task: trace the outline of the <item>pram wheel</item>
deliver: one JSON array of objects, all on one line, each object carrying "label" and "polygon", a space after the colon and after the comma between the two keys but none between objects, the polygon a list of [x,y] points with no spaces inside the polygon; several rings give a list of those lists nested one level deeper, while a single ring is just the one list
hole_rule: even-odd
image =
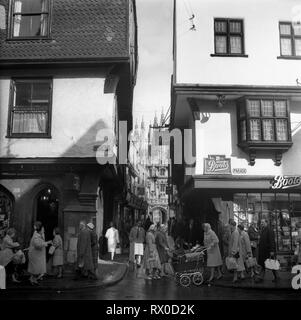
[{"label": "pram wheel", "polygon": [[191,280],[189,276],[187,275],[182,275],[180,278],[180,284],[184,287],[189,287],[191,283]]},{"label": "pram wheel", "polygon": [[192,278],[193,284],[197,286],[200,286],[203,282],[203,277],[201,272],[198,272],[194,274]]}]

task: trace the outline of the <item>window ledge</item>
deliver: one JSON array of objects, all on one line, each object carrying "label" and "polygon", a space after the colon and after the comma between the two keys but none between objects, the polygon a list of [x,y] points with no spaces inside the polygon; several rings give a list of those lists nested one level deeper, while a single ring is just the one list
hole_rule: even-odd
[{"label": "window ledge", "polygon": [[50,135],[46,135],[30,134],[21,134],[17,135],[13,134],[14,135],[6,135],[6,138],[11,139],[50,139],[53,137]]},{"label": "window ledge", "polygon": [[277,59],[294,60],[301,60],[301,56],[278,56]]},{"label": "window ledge", "polygon": [[6,41],[11,42],[17,41],[15,42],[24,41],[33,41],[33,40],[37,41],[41,40],[39,41],[52,41],[53,39],[49,37],[15,37],[11,38],[7,38]]},{"label": "window ledge", "polygon": [[210,54],[211,57],[239,57],[248,58],[248,55],[244,54]]}]

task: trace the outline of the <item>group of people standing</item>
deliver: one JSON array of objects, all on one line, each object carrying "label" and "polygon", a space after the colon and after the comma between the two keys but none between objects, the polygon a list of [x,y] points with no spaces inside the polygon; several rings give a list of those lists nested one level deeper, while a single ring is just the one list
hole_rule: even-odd
[{"label": "group of people standing", "polygon": [[170,266],[171,251],[174,249],[167,232],[168,230],[166,225],[158,223],[154,224],[147,221],[143,226],[141,221],[139,221],[132,228],[129,235],[130,247],[129,259],[132,269],[136,267],[138,268],[142,267],[145,271],[147,279],[159,279],[163,276],[168,275],[172,273]]},{"label": "group of people standing", "polygon": [[[63,266],[63,242],[60,234],[60,230],[56,227],[53,231],[53,240],[45,241],[45,231],[41,222],[38,221],[34,223],[34,232],[30,241],[30,244],[28,248],[21,250],[21,245],[16,240],[16,230],[13,228],[8,228],[2,242],[2,247],[0,253],[0,265],[4,266],[7,274],[13,282],[20,283],[20,277],[27,265],[27,270],[30,275],[29,280],[32,285],[37,285],[43,278],[47,271],[47,261],[46,248],[49,248],[50,263],[57,278],[62,278]],[[27,260],[25,254],[27,252]]]}]

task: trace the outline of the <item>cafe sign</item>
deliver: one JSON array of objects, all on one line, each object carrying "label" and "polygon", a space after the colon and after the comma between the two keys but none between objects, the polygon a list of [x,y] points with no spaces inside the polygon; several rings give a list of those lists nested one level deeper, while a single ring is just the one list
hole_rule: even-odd
[{"label": "cafe sign", "polygon": [[271,188],[274,189],[285,189],[297,187],[301,185],[301,176],[275,176],[273,180],[271,182]]},{"label": "cafe sign", "polygon": [[209,157],[204,159],[204,174],[218,175],[223,174],[231,174],[231,159],[226,157],[225,155],[209,155],[207,156]]}]

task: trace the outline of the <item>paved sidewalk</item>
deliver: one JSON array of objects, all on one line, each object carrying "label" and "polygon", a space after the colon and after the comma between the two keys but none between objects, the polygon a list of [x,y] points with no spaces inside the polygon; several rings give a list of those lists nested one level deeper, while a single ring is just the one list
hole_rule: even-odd
[{"label": "paved sidewalk", "polygon": [[[222,279],[214,281],[213,286],[232,288],[256,289],[271,290],[269,289],[280,290],[293,290],[291,284],[293,276],[290,272],[282,271],[278,273],[280,278],[277,282],[273,282],[273,276],[271,271],[266,271],[265,278],[263,282],[257,283],[247,275],[245,279],[235,283],[232,282],[233,278],[233,274],[229,273],[224,274]],[[205,273],[205,279],[208,279],[210,277]]]},{"label": "paved sidewalk", "polygon": [[76,290],[88,288],[103,287],[113,285],[117,283],[123,279],[126,274],[129,266],[125,263],[112,261],[99,260],[99,264],[98,271],[99,279],[97,280],[82,279],[78,280],[73,280],[74,274],[70,273],[66,273],[62,279],[58,279],[51,277],[46,278],[37,286],[33,286],[26,280],[19,284],[11,283],[7,283],[7,290],[53,290],[57,291],[72,290]]}]

